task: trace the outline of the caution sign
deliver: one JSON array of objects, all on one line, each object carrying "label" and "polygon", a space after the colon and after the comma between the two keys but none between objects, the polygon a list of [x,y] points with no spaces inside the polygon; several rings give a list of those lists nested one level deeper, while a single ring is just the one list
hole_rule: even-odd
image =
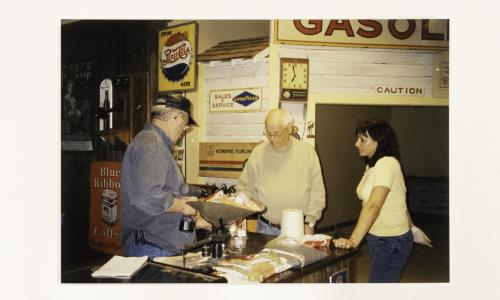
[{"label": "caution sign", "polygon": [[243,170],[245,164],[253,149],[259,143],[241,143],[219,142],[201,142],[199,149],[199,176],[204,177],[238,178]]},{"label": "caution sign", "polygon": [[120,209],[120,170],[121,162],[96,161],[92,163],[90,175],[90,194],[91,200],[90,204],[89,229],[89,244],[91,249],[102,252],[114,254],[122,255],[120,237],[120,219],[119,215]]}]

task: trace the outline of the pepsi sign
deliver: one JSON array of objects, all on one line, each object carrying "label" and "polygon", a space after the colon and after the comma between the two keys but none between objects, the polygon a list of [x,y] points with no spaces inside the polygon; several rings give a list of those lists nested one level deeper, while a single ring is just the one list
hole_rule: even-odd
[{"label": "pepsi sign", "polygon": [[189,70],[192,59],[192,47],[185,33],[176,33],[169,38],[165,43],[162,51],[161,64],[162,72],[167,79],[171,81],[180,81],[185,77]]},{"label": "pepsi sign", "polygon": [[158,51],[158,91],[162,92],[183,91],[195,88],[196,78],[196,38],[197,26],[196,22],[193,22],[167,28],[159,32]]}]

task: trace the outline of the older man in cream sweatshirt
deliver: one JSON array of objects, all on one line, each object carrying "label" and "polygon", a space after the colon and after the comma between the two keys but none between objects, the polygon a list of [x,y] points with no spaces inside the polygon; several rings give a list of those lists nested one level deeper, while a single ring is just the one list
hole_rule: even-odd
[{"label": "older man in cream sweatshirt", "polygon": [[320,218],[325,205],[325,190],[319,160],[314,148],[302,141],[291,138],[293,123],[293,118],[287,110],[281,109],[271,109],[265,119],[265,125],[264,134],[268,137],[269,141],[255,147],[251,154],[239,179],[237,189],[245,194],[250,198],[254,198],[266,205],[267,209],[259,218],[257,222],[257,232],[265,234],[279,235],[282,213],[283,209],[300,209],[304,212],[305,220],[304,230],[305,234],[313,234],[315,225]]}]

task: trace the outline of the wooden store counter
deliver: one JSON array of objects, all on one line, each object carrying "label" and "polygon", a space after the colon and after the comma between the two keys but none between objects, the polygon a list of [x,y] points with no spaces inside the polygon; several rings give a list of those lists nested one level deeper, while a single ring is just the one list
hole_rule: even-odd
[{"label": "wooden store counter", "polygon": [[[227,282],[226,278],[213,275],[154,262],[148,262],[139,272],[129,279],[107,278],[92,278],[91,273],[107,261],[111,257],[107,257],[105,260],[62,273],[62,283],[102,283],[100,282],[131,283],[222,283]],[[351,249],[347,250],[334,248],[331,243],[329,249],[326,249],[327,256],[319,261],[313,263],[300,268],[295,268],[289,269],[266,278],[263,283],[279,283],[283,282],[306,283],[351,282],[355,279],[356,263],[358,249]],[[248,233],[248,237],[246,247],[242,250],[241,254],[245,255],[257,253],[263,249],[264,244],[276,237],[272,236],[253,233]],[[227,248],[231,250],[233,246],[231,239],[227,244]]]}]

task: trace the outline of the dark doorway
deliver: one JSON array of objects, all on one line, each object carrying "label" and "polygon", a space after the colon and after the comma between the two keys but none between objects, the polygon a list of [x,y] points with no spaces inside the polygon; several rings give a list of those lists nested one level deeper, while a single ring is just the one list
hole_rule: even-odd
[{"label": "dark doorway", "polygon": [[[357,198],[355,190],[364,170],[364,165],[354,147],[355,140],[354,131],[356,124],[367,117],[379,117],[391,123],[395,130],[399,141],[402,158],[401,162],[406,178],[444,178],[447,184],[449,168],[449,111],[448,107],[385,106],[349,105],[319,104],[316,108],[316,147],[321,163],[327,195],[327,207],[319,224],[320,229],[358,219],[361,203]],[[440,212],[429,210],[431,214]]]}]

